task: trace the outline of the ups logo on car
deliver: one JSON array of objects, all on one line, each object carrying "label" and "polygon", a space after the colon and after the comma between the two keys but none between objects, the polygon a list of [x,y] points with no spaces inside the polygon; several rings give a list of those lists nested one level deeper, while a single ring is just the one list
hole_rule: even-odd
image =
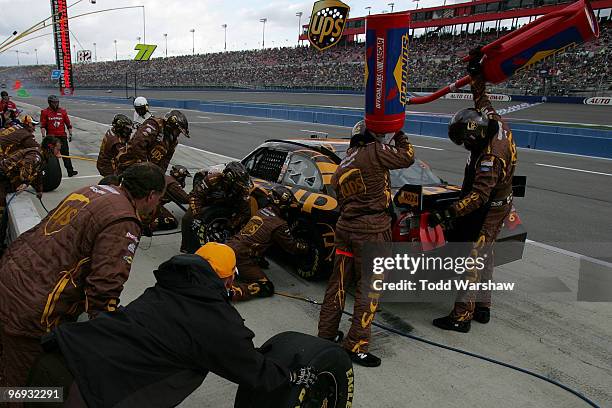
[{"label": "ups logo on car", "polygon": [[330,47],[338,43],[344,30],[350,9],[349,6],[338,0],[321,0],[314,3],[308,30],[308,38],[311,44],[316,48],[321,51]]}]

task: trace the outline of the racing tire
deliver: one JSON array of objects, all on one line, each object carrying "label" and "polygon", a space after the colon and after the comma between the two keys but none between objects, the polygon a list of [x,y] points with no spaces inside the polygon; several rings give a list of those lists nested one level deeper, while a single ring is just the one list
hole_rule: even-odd
[{"label": "racing tire", "polygon": [[42,169],[42,176],[43,192],[49,192],[54,190],[60,186],[62,179],[62,174],[60,164],[58,158],[54,156],[50,156],[45,164]]},{"label": "racing tire", "polygon": [[355,385],[352,361],[342,347],[330,341],[302,333],[292,332],[285,332],[274,336],[270,339],[259,349],[266,357],[287,367],[297,368],[307,366],[312,367],[318,374],[317,381],[308,389],[301,386],[286,386],[269,393],[253,390],[245,386],[240,386],[237,392],[234,408],[348,408],[352,406]]},{"label": "racing tire", "polygon": [[319,229],[316,224],[304,219],[299,219],[292,225],[292,234],[297,238],[306,241],[310,246],[308,253],[300,257],[296,265],[296,272],[298,276],[310,281],[318,280],[328,277],[332,267],[331,262],[324,260],[324,242]]},{"label": "racing tire", "polygon": [[225,243],[232,235],[232,231],[228,226],[232,217],[233,212],[225,207],[219,206],[212,206],[205,209],[202,215],[199,219],[202,222],[196,232],[199,242],[201,246],[209,242],[214,242]]}]

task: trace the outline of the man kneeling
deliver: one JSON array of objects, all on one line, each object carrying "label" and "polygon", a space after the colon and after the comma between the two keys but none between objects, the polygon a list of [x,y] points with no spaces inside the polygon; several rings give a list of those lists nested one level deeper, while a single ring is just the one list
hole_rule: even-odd
[{"label": "man kneeling", "polygon": [[298,367],[296,373],[268,359],[255,348],[252,341],[254,334],[244,324],[242,318],[229,301],[229,290],[233,282],[236,269],[235,253],[227,245],[209,242],[193,255],[178,255],[165,262],[154,273],[158,283],[128,305],[110,313],[104,313],[89,322],[63,324],[42,340],[46,352],[34,367],[30,375],[30,386],[64,386],[67,392],[65,407],[169,407],[176,406],[202,384],[209,371],[235,383],[266,392],[292,384],[309,386],[317,378],[310,368]]}]

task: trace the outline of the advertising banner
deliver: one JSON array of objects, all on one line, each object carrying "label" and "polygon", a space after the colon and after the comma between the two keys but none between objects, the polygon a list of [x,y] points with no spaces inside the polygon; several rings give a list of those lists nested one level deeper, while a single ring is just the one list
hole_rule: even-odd
[{"label": "advertising banner", "polygon": [[68,94],[72,94],[74,89],[72,68],[70,43],[68,23],[67,0],[51,0],[51,4],[54,44],[55,48],[57,69],[63,72],[59,79],[60,93],[63,95]]}]

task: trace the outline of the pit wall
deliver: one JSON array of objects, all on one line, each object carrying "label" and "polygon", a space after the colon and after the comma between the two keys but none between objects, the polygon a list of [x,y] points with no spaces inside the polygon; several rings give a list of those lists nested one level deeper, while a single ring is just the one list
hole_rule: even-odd
[{"label": "pit wall", "polygon": [[[268,104],[229,102],[208,102],[197,100],[180,100],[148,99],[149,104],[154,107],[194,110],[204,112],[268,118],[351,127],[363,117],[363,111],[359,109],[308,106],[300,105]],[[612,130],[512,122],[513,134],[518,147],[607,158],[612,158]],[[404,132],[412,134],[445,138],[447,134],[448,117],[425,114],[407,114]],[[73,99],[121,104],[132,104],[132,99],[102,96],[72,96]]]}]

